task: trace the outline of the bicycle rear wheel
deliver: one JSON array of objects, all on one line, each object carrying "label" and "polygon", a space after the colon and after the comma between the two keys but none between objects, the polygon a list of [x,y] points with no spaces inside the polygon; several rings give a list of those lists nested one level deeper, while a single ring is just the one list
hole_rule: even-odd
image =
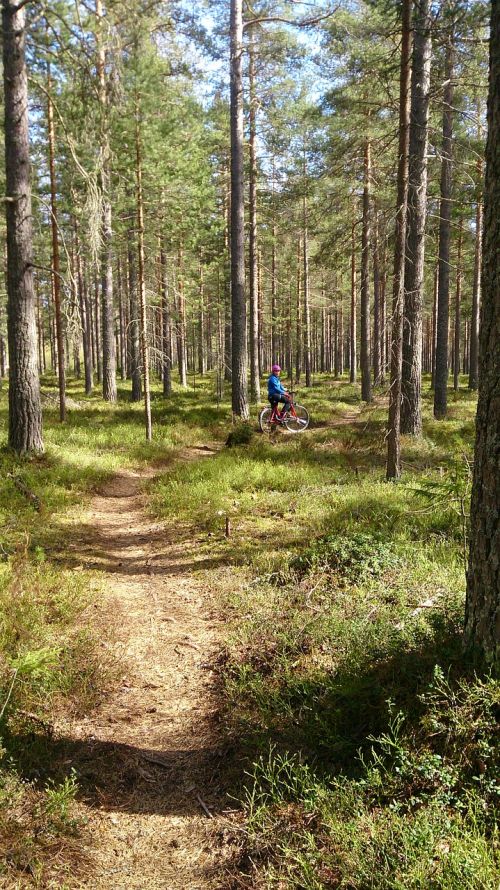
[{"label": "bicycle rear wheel", "polygon": [[270,432],[273,426],[271,422],[272,411],[272,407],[265,407],[261,412],[259,416],[259,427],[262,432]]},{"label": "bicycle rear wheel", "polygon": [[300,432],[305,430],[309,425],[310,420],[308,411],[304,406],[296,404],[293,407],[295,413],[287,416],[285,423],[286,428],[291,432]]}]

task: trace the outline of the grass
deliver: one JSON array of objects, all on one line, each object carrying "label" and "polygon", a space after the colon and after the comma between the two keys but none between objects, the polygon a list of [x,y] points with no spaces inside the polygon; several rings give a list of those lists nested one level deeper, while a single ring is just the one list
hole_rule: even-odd
[{"label": "grass", "polygon": [[[300,437],[280,432],[270,437],[231,427],[229,403],[215,406],[213,380],[206,378],[195,390],[177,391],[166,402],[153,390],[153,443],[144,443],[142,407],[129,402],[128,386],[122,387],[118,406],[105,405],[97,395],[85,399],[78,383],[69,384],[75,405],[62,427],[52,407],[45,411],[45,455],[23,462],[2,451],[0,599],[0,710],[16,677],[1,726],[4,749],[0,796],[0,846],[15,836],[16,855],[4,867],[15,875],[25,870],[47,881],[51,843],[67,844],[58,861],[70,863],[79,830],[71,813],[78,778],[67,774],[55,787],[23,778],[15,739],[26,738],[30,719],[49,722],[58,709],[89,710],[106,688],[97,657],[98,640],[82,618],[97,589],[86,574],[63,569],[57,555],[65,545],[69,517],[76,517],[96,488],[119,467],[156,463],[160,474],[148,484],[152,511],[180,533],[196,540],[200,582],[215,592],[228,618],[227,643],[218,663],[224,739],[243,815],[241,857],[235,864],[239,887],[312,889],[497,888],[500,877],[497,827],[499,751],[494,742],[500,708],[498,683],[477,679],[462,657],[461,634],[464,595],[464,555],[475,408],[475,398],[464,389],[450,399],[449,419],[439,423],[433,420],[431,393],[424,391],[424,437],[403,442],[404,479],[393,485],[384,481],[386,398],[380,391],[374,406],[362,406],[358,386],[323,379],[300,397],[312,414],[312,428]],[[175,463],[175,456],[187,446],[220,446],[210,459]],[[16,828],[20,809],[29,815],[37,843],[27,842],[27,832]],[[54,380],[46,379],[42,388],[53,391]],[[231,536],[226,538],[226,517],[230,518]]]},{"label": "grass", "polygon": [[[404,477],[397,485],[384,482],[386,401],[380,393],[374,406],[362,407],[357,387],[321,383],[303,396],[313,417],[312,429],[304,436],[257,436],[194,466],[179,466],[152,484],[153,506],[165,521],[188,528],[211,561],[202,578],[225,597],[232,621],[220,678],[227,736],[237,763],[246,762],[247,776],[242,792],[239,768],[235,773],[235,794],[244,802],[246,842],[236,865],[239,886],[320,890],[328,888],[497,888],[500,878],[497,824],[499,796],[496,727],[500,711],[498,682],[478,680],[463,658],[461,636],[464,602],[466,540],[475,408],[475,398],[464,390],[450,400],[449,420],[438,423],[431,417],[432,397],[427,388],[424,399],[424,436],[403,441]],[[231,517],[232,536],[224,537],[225,516]]]}]

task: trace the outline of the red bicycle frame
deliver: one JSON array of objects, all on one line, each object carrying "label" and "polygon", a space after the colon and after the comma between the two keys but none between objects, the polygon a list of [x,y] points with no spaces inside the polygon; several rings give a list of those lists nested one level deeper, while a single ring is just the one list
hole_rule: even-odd
[{"label": "red bicycle frame", "polygon": [[[271,416],[269,422],[272,423],[278,423],[277,416],[280,403],[276,402],[273,406]],[[289,412],[292,416],[297,417],[295,410],[293,401],[290,400],[290,407]]]}]

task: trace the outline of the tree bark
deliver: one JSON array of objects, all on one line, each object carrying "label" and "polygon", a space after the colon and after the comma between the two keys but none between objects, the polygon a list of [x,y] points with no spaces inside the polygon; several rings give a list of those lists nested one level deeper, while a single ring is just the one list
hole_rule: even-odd
[{"label": "tree bark", "polygon": [[232,342],[232,414],[245,420],[249,418],[247,383],[247,328],[245,286],[244,223],[244,154],[242,69],[243,33],[242,0],[231,0],[230,47],[230,108],[231,130],[231,320]]},{"label": "tree bark", "polygon": [[353,221],[351,229],[351,305],[350,328],[350,382],[355,383],[357,379],[357,321],[356,317],[357,307],[357,288],[356,265],[355,240],[355,224]]},{"label": "tree bark", "polygon": [[88,296],[86,283],[83,272],[82,261],[80,253],[80,244],[78,232],[78,223],[75,216],[74,221],[75,245],[75,257],[77,285],[82,332],[84,363],[85,385],[85,394],[89,396],[92,392],[93,384],[92,352],[90,303]]},{"label": "tree bark", "polygon": [[52,86],[50,63],[47,64],[47,118],[49,161],[49,168],[51,207],[51,230],[53,290],[56,338],[58,361],[59,417],[61,422],[66,421],[66,399],[65,392],[66,386],[65,373],[64,338],[61,305],[61,285],[59,246],[59,238],[57,208],[57,192],[55,166],[55,135],[54,110],[51,92]]},{"label": "tree bark", "polygon": [[199,308],[198,331],[198,372],[202,377],[206,373],[207,367],[205,341],[205,320],[206,316],[205,309],[205,299],[202,256],[200,254],[199,271]]},{"label": "tree bark", "polygon": [[5,159],[6,181],[7,266],[9,375],[9,427],[8,444],[19,454],[43,451],[42,416],[38,371],[35,302],[33,275],[33,250],[29,140],[27,71],[25,57],[25,8],[17,9],[17,0],[2,0],[4,102],[5,106]]},{"label": "tree bark", "polygon": [[371,233],[371,144],[369,139],[365,142],[364,157],[364,179],[362,225],[362,254],[360,300],[360,322],[361,332],[360,353],[361,375],[361,390],[362,400],[368,403],[372,402],[372,394],[370,364],[370,298],[369,285]]},{"label": "tree bark", "polygon": [[390,384],[390,395],[387,440],[387,462],[386,475],[388,480],[400,478],[401,472],[400,436],[403,322],[405,253],[408,191],[409,145],[411,63],[411,21],[412,5],[411,0],[403,0],[402,13],[402,36],[400,78],[399,158],[398,165],[396,221],[394,263],[391,349]]},{"label": "tree bark", "polygon": [[500,1],[492,0],[490,55],[490,78],[488,108],[488,136],[486,152],[486,168],[484,222],[484,259],[480,334],[479,389],[470,526],[471,532],[465,619],[465,640],[480,665],[492,670],[497,676],[500,672],[500,324],[500,269],[498,261],[500,250],[500,216],[498,210],[500,203]]},{"label": "tree bark", "polygon": [[450,256],[452,193],[453,102],[454,52],[453,34],[449,34],[447,42],[445,60],[445,79],[443,99],[443,128],[440,200],[439,251],[439,271],[436,350],[434,392],[434,415],[436,419],[446,418],[447,410],[449,302]]},{"label": "tree bark", "polygon": [[144,235],[144,216],[142,174],[142,151],[140,131],[140,114],[138,106],[136,112],[135,142],[136,146],[136,201],[138,233],[138,270],[140,318],[141,352],[144,394],[146,441],[152,441],[152,426],[149,369],[149,351],[147,321],[147,308],[145,278]]},{"label": "tree bark", "polygon": [[130,229],[128,235],[128,283],[130,315],[129,330],[129,365],[131,374],[132,390],[131,397],[133,402],[138,402],[142,400],[141,362],[140,353],[140,331],[138,291],[138,287],[134,245],[134,230]]},{"label": "tree bark", "polygon": [[271,270],[271,357],[272,363],[279,362],[279,335],[278,322],[277,299],[277,267],[276,234],[276,224],[273,222],[272,231],[272,247]]},{"label": "tree bark", "polygon": [[297,281],[296,288],[297,292],[296,311],[296,343],[295,382],[299,385],[302,371],[302,317],[301,284],[302,279],[301,272],[301,265],[302,251],[301,238],[299,237],[297,244],[297,262],[296,267],[297,273],[296,277]]},{"label": "tree bark", "polygon": [[106,81],[105,62],[105,49],[103,35],[104,10],[102,0],[96,0],[95,8],[98,40],[97,67],[99,87],[99,100],[101,112],[101,138],[102,160],[101,177],[102,212],[101,233],[102,242],[101,259],[102,339],[102,371],[103,397],[106,401],[117,402],[116,371],[116,351],[114,333],[113,287],[112,244],[111,165],[111,154],[109,128],[109,106]]},{"label": "tree bark", "polygon": [[374,385],[378,386],[381,381],[382,353],[381,314],[381,280],[380,267],[378,214],[375,208],[374,215],[373,238],[373,277],[374,299],[373,336],[373,377]]},{"label": "tree bark", "polygon": [[250,154],[249,187],[249,275],[250,301],[250,389],[252,402],[256,403],[260,402],[259,344],[259,304],[258,281],[258,238],[257,215],[257,176],[256,131],[257,103],[255,85],[255,48],[253,28],[250,35],[249,54],[249,142]]},{"label": "tree bark", "polygon": [[[472,300],[469,354],[469,389],[478,390],[478,357],[479,325],[481,294],[482,241],[483,237],[483,209],[481,195],[479,195],[476,207],[476,232],[473,289]],[[483,164],[481,158],[478,162],[478,187],[481,189]]]},{"label": "tree bark", "polygon": [[460,323],[461,301],[462,277],[462,251],[463,229],[463,221],[461,218],[459,226],[457,257],[456,280],[455,303],[454,345],[454,362],[453,366],[454,376],[454,391],[457,392],[459,388],[460,360]]},{"label": "tree bark", "polygon": [[432,49],[431,35],[432,21],[430,0],[416,0],[414,8],[410,125],[409,134],[409,171],[405,268],[404,277],[404,298],[401,427],[401,433],[419,436],[422,430],[421,384],[422,374],[422,344],[424,264],[427,199],[427,156],[431,61]]},{"label": "tree bark", "polygon": [[304,357],[305,383],[306,387],[312,387],[311,340],[311,319],[310,308],[309,285],[309,257],[308,238],[307,215],[307,198],[304,193],[303,202],[303,294],[304,299],[303,303],[304,319]]},{"label": "tree bark", "polygon": [[183,249],[180,245],[178,252],[178,282],[177,305],[177,353],[179,377],[180,384],[185,388],[187,387],[187,355],[186,332],[186,313],[184,287]]}]

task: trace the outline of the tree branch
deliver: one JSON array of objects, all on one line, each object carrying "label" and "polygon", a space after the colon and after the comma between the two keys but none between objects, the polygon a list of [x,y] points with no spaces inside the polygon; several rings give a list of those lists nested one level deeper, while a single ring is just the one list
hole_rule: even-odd
[{"label": "tree branch", "polygon": [[333,16],[338,10],[340,6],[336,6],[325,13],[320,15],[299,20],[291,20],[281,16],[269,16],[253,19],[243,24],[243,30],[245,30],[253,25],[267,23],[282,23],[294,27],[302,28],[311,27]]},{"label": "tree branch", "polygon": [[14,14],[18,12],[32,0],[19,0],[19,2],[15,5],[17,6],[12,7],[10,11]]}]

